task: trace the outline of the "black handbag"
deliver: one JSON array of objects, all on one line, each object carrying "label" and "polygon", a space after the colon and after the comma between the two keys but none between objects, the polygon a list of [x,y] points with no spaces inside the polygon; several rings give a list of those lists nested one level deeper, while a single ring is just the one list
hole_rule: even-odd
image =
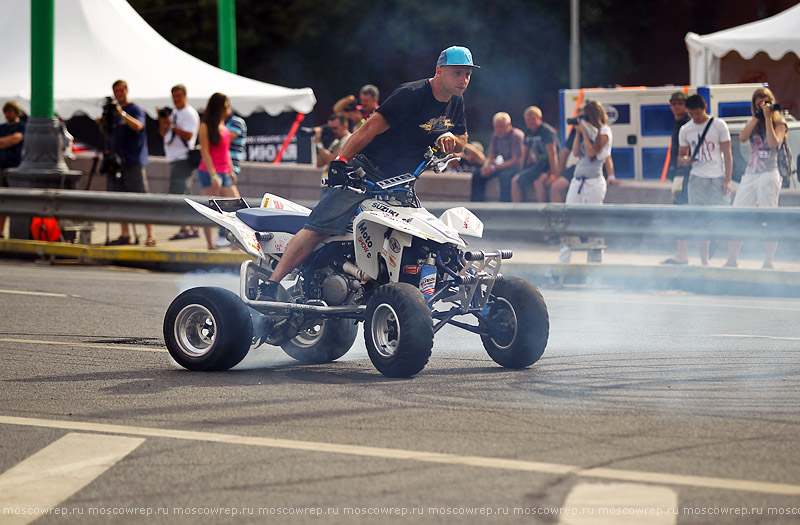
[{"label": "black handbag", "polygon": [[192,170],[198,169],[202,159],[201,151],[198,149],[190,149],[188,153],[188,159]]}]

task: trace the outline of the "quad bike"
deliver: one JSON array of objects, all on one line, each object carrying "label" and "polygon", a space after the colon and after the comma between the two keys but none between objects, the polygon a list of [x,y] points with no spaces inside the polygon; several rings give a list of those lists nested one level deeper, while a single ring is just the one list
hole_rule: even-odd
[{"label": "quad bike", "polygon": [[366,196],[352,222],[352,234],[330,237],[318,245],[305,262],[282,281],[277,298],[267,301],[263,296],[266,282],[294,234],[304,226],[310,209],[268,193],[259,208],[250,208],[243,199],[212,199],[207,206],[185,199],[196,211],[226,228],[229,240],[254,258],[241,265],[239,295],[218,287],[197,287],[181,293],[168,308],[164,322],[164,338],[172,358],[189,370],[226,370],[240,363],[251,347],[266,343],[279,346],[290,356],[303,363],[327,363],[344,355],[355,342],[358,322],[364,322],[364,339],[370,359],[377,370],[389,377],[411,377],[423,369],[430,358],[434,336],[446,323],[479,335],[490,358],[504,367],[523,368],[535,363],[544,352],[549,336],[549,313],[539,289],[526,279],[500,275],[501,261],[512,256],[511,251],[468,251],[462,236],[482,237],[483,223],[465,207],[450,208],[437,218],[422,207],[413,188],[416,180],[427,168],[440,173],[454,158],[452,154],[440,157],[430,148],[417,171],[377,182],[365,178],[363,169],[350,170],[339,191],[355,191]]}]

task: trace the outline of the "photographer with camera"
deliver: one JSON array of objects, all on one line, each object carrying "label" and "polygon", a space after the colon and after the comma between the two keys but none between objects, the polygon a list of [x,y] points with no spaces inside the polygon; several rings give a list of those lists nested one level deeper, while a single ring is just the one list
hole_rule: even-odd
[{"label": "photographer with camera", "polygon": [[[159,133],[163,140],[166,159],[169,163],[170,169],[169,193],[187,195],[191,193],[191,186],[192,174],[199,163],[200,151],[194,149],[200,122],[199,114],[192,106],[188,105],[186,99],[187,94],[185,85],[179,84],[171,88],[171,94],[175,109],[167,107],[163,108],[157,108],[159,129]],[[198,237],[198,228],[185,225],[169,240],[175,240]]]},{"label": "photographer with camera", "polygon": [[[566,198],[566,204],[602,204],[606,195],[607,187],[606,180],[603,175],[603,168],[607,158],[611,155],[613,136],[610,128],[607,124],[608,119],[604,107],[596,100],[587,100],[583,107],[583,111],[575,120],[571,119],[567,122],[575,126],[576,136],[572,146],[572,152],[579,160],[575,168],[574,174],[569,186]],[[559,263],[570,263],[572,251],[565,239],[560,249],[559,258]],[[617,184],[616,177],[612,174],[608,174],[608,184]]]},{"label": "photographer with camera", "polygon": [[376,86],[368,84],[363,86],[359,91],[358,101],[354,95],[349,95],[341,99],[334,104],[333,111],[338,115],[345,117],[353,124],[353,132],[360,127],[379,107],[379,91]]},{"label": "photographer with camera", "polygon": [[[753,116],[739,135],[740,142],[745,143],[749,141],[751,149],[750,157],[733,201],[733,207],[777,207],[782,181],[778,166],[778,149],[785,137],[788,127],[780,112],[780,106],[776,103],[773,93],[767,88],[757,88],[753,94],[751,101],[751,109]],[[728,245],[728,256],[725,266],[738,267],[738,256],[743,243],[739,241],[730,241]],[[774,268],[773,261],[778,242],[765,242],[765,256],[762,268],[769,269]]]},{"label": "photographer with camera", "polygon": [[[107,191],[145,193],[149,193],[145,169],[148,159],[147,138],[145,128],[146,117],[142,109],[128,99],[128,87],[126,81],[118,80],[112,84],[114,99],[108,97],[99,123],[109,147],[104,151],[103,168],[108,177]],[[129,223],[121,223],[121,234],[116,240],[108,241],[107,245],[130,245],[131,241]],[[147,235],[145,246],[155,246],[156,242],[152,224],[145,224]],[[109,158],[108,152],[119,157]]]},{"label": "photographer with camera", "polygon": [[[351,135],[347,125],[347,119],[340,115],[334,114],[329,116],[326,126],[314,128],[315,133],[314,142],[316,144],[317,162],[317,167],[324,168],[322,175],[323,194],[327,189],[328,166],[331,161],[333,161],[342,149]],[[331,137],[327,144],[325,138],[326,133]]]}]

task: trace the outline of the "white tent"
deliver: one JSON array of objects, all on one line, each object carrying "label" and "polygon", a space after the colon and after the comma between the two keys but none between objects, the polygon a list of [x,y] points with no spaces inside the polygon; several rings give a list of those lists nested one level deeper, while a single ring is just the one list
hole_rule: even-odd
[{"label": "white tent", "polygon": [[690,84],[695,85],[747,82],[769,82],[771,88],[786,102],[792,100],[796,111],[800,78],[800,3],[772,17],[703,36],[690,32],[686,34],[685,41],[689,53],[690,71]]},{"label": "white tent", "polygon": [[749,60],[760,52],[765,52],[772,60],[777,61],[789,52],[800,56],[800,4],[769,18],[710,34],[701,36],[691,32],[687,33],[685,40],[690,56],[690,81],[692,85],[720,84],[720,58],[732,51],[736,51],[745,59]]},{"label": "white tent", "polygon": [[[292,89],[253,80],[224,71],[199,60],[172,45],[147,24],[125,0],[57,0],[55,6],[54,106],[58,116],[66,120],[77,113],[83,113],[93,118],[101,115],[103,98],[112,95],[111,84],[118,79],[127,80],[130,98],[154,118],[156,107],[172,106],[170,87],[180,83],[187,87],[189,104],[199,109],[204,108],[212,93],[221,92],[229,96],[234,110],[246,116],[260,109],[273,116],[289,110],[308,114],[317,102],[310,88]],[[26,112],[30,111],[31,83],[30,76],[31,0],[0,0],[0,33],[7,44],[13,46],[0,57],[0,101],[17,100]]]}]

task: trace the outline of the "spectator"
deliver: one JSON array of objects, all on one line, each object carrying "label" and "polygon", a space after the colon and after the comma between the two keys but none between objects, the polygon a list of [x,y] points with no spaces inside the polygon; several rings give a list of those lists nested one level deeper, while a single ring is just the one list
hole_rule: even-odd
[{"label": "spectator", "polygon": [[512,126],[510,114],[503,112],[499,112],[493,116],[494,133],[491,140],[485,164],[479,172],[473,175],[472,182],[471,198],[472,202],[485,201],[485,187],[488,180],[497,177],[500,184],[500,202],[511,202],[511,179],[517,172],[520,166],[523,152],[524,134],[521,130]]},{"label": "spectator", "polygon": [[[224,123],[231,114],[231,106],[226,95],[219,93],[214,93],[209,100],[199,128],[198,137],[200,142],[202,159],[198,171],[198,179],[201,185],[203,196],[218,196],[236,198],[240,197],[236,184],[237,180],[230,151],[231,133]],[[213,250],[217,248],[213,238],[211,227],[204,227],[208,250]]]},{"label": "spectator", "polygon": [[480,142],[475,141],[465,144],[463,152],[454,154],[461,159],[459,162],[450,164],[446,170],[450,172],[465,172],[474,174],[480,170],[485,162],[484,147]]},{"label": "spectator", "polygon": [[[5,170],[19,166],[21,162],[24,143],[24,139],[26,124],[20,118],[22,114],[22,110],[16,101],[8,101],[3,106],[3,112],[7,123],[0,125],[0,187],[8,187],[8,183],[6,179]],[[6,218],[5,216],[0,216],[0,238],[4,237]]]},{"label": "spectator", "polygon": [[[572,152],[579,160],[575,168],[574,175],[570,183],[566,199],[566,204],[601,204],[604,200],[607,188],[606,180],[603,176],[603,169],[606,160],[611,154],[613,137],[611,130],[607,125],[608,118],[603,107],[599,102],[592,100],[587,100],[583,108],[583,117],[575,127],[576,135],[572,147]],[[559,256],[559,262],[566,263],[571,261],[572,251],[565,238],[562,244]],[[608,175],[608,182],[615,185],[616,177],[611,171]]]},{"label": "spectator", "polygon": [[[191,182],[194,169],[190,159],[190,151],[194,149],[196,143],[200,120],[199,114],[192,106],[188,105],[186,98],[187,94],[185,85],[179,84],[171,88],[171,94],[175,108],[172,112],[157,108],[159,128],[159,133],[163,140],[166,159],[170,166],[169,194],[187,195],[191,193]],[[198,227],[185,225],[169,240],[175,240],[198,237]]]},{"label": "spectator", "polygon": [[[232,163],[232,169],[237,181],[237,192],[240,178],[241,167],[240,162],[246,158],[246,149],[247,126],[245,120],[238,116],[232,114],[226,121],[226,126],[231,134],[229,151]],[[217,247],[226,247],[230,246],[230,242],[226,237],[226,229],[220,225],[218,232],[218,236],[215,242]]]},{"label": "spectator", "polygon": [[[682,126],[679,133],[678,166],[691,166],[688,188],[688,204],[705,206],[716,205],[730,205],[732,166],[732,154],[730,133],[725,122],[720,119],[713,119],[706,112],[706,101],[699,95],[692,95],[685,101],[691,121]],[[710,241],[698,241],[697,245],[702,265],[708,265]]]},{"label": "spectator", "polygon": [[[749,140],[751,148],[751,155],[733,201],[733,207],[777,207],[782,181],[778,168],[777,159],[778,148],[784,139],[788,126],[778,111],[773,111],[772,106],[775,102],[775,97],[768,88],[757,88],[753,94],[751,104],[752,117],[739,135],[740,142],[744,143]],[[741,241],[728,242],[728,256],[725,266],[738,267],[738,256],[742,245]],[[778,242],[766,242],[765,247],[765,255],[762,267],[768,269],[774,268],[773,261]]]},{"label": "spectator", "polygon": [[[674,116],[674,120],[672,130],[672,136],[668,154],[670,156],[668,170],[668,178],[673,181],[678,164],[679,134],[680,128],[690,120],[686,107],[686,103],[687,95],[680,91],[673,93],[670,98],[670,108]],[[664,260],[661,264],[666,264],[681,265],[688,264],[688,241],[684,240],[677,240],[677,246],[675,256]],[[685,176],[681,192],[682,196],[680,199],[676,198],[675,204],[687,204],[688,182],[688,177]]]},{"label": "spectator", "polygon": [[[538,202],[548,202],[548,190],[551,190],[550,201],[561,202],[563,198],[552,199],[552,191],[560,173],[558,150],[559,141],[555,130],[548,124],[543,122],[541,110],[535,106],[530,106],[523,112],[527,129],[525,131],[522,170],[513,177],[511,183],[512,202],[524,202],[525,188],[533,182],[535,190],[535,197]],[[555,186],[556,197],[567,188],[568,184],[566,180]]]},{"label": "spectator", "polygon": [[[112,151],[119,155],[122,163],[120,176],[109,176],[107,191],[145,193],[149,192],[145,167],[148,161],[147,137],[145,128],[146,118],[143,110],[128,99],[128,84],[122,80],[117,80],[112,86],[115,101],[114,103],[118,119],[112,132],[113,136],[111,139]],[[128,223],[121,223],[121,232],[118,238],[107,243],[109,245],[131,245],[130,228]],[[156,246],[156,241],[152,224],[145,224],[147,235],[145,246]]]},{"label": "spectator", "polygon": [[348,128],[347,119],[343,116],[332,113],[328,119],[327,124],[333,139],[327,148],[321,143],[321,128],[315,128],[315,134],[314,141],[316,145],[317,157],[317,167],[323,168],[321,183],[324,187],[323,192],[327,190],[328,166],[331,161],[333,161],[342,149],[351,135]]},{"label": "spectator", "polygon": [[358,104],[356,101],[356,97],[352,95],[344,97],[335,103],[333,109],[335,113],[348,119],[351,123],[354,131],[364,123],[379,107],[379,91],[377,87],[373,85],[367,84],[359,90]]},{"label": "spectator", "polygon": [[[377,111],[353,135],[329,166],[329,186],[346,177],[345,172],[348,163],[364,168],[369,179],[378,180],[414,171],[430,146],[436,145],[445,153],[462,152],[467,139],[466,119],[462,94],[468,86],[474,66],[471,53],[466,47],[453,46],[442,51],[437,61],[435,77],[404,84],[397,88]],[[329,236],[344,234],[365,195],[332,187],[313,210],[304,228],[294,236],[261,294],[267,300],[274,300],[281,280],[310,255],[317,243]]]}]

